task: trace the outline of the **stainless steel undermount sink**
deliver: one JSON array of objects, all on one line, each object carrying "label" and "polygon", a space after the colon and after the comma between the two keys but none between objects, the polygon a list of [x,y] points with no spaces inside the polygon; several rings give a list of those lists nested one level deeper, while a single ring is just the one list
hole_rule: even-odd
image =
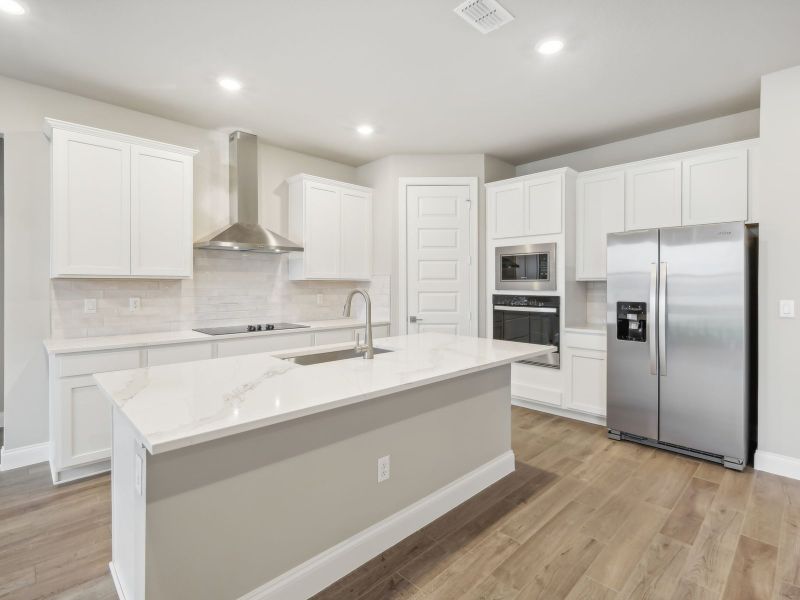
[{"label": "stainless steel undermount sink", "polygon": [[[296,356],[288,357],[282,359],[301,365],[310,365],[355,358],[363,358],[363,352],[358,352],[353,348]],[[384,349],[375,347],[374,354],[380,354],[390,352],[393,350]]]}]

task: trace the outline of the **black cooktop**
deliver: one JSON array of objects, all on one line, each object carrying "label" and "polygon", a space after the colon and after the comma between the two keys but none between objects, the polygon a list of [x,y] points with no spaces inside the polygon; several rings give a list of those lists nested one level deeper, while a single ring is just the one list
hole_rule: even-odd
[{"label": "black cooktop", "polygon": [[234,326],[228,326],[193,329],[198,332],[209,335],[218,335],[241,334],[263,331],[282,330],[305,328],[310,326],[291,323],[268,323],[266,324],[261,324]]}]

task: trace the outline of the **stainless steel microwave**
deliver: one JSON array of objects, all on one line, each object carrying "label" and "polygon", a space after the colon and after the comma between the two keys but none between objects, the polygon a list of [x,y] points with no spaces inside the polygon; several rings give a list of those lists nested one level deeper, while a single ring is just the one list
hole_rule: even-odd
[{"label": "stainless steel microwave", "polygon": [[546,243],[499,247],[495,249],[495,290],[532,291],[553,291],[557,290],[556,281],[556,243]]}]

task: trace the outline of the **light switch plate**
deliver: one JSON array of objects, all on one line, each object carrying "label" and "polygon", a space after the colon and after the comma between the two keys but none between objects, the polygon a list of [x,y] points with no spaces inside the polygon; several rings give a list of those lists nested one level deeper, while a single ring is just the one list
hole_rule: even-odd
[{"label": "light switch plate", "polygon": [[141,301],[139,297],[129,297],[129,312],[136,312],[140,309],[141,303]]},{"label": "light switch plate", "polygon": [[779,316],[782,318],[795,318],[795,300],[780,300],[779,307]]},{"label": "light switch plate", "polygon": [[93,314],[97,312],[97,300],[94,298],[88,298],[84,300],[84,314]]}]

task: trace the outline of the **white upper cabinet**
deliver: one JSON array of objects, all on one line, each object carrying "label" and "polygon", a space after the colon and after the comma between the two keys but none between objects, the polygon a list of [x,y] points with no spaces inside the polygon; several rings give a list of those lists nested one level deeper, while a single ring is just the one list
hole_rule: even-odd
[{"label": "white upper cabinet", "polygon": [[193,156],[196,151],[83,126],[47,119],[46,130],[52,142],[51,229],[51,277],[144,277],[157,278],[190,277],[192,273],[192,252]]},{"label": "white upper cabinet", "polygon": [[577,182],[576,224],[576,280],[606,280],[607,234],[625,231],[625,172],[621,170],[589,175],[578,175]]},{"label": "white upper cabinet", "polygon": [[677,226],[681,226],[681,160],[671,160],[651,163],[626,169],[625,218],[625,230],[633,230]]},{"label": "white upper cabinet", "polygon": [[371,278],[372,234],[372,190],[361,186],[300,174],[289,179],[290,196],[289,205],[289,238],[303,245],[305,251],[291,254],[289,258],[289,277],[294,280],[316,279],[321,280],[367,280]]},{"label": "white upper cabinet", "polygon": [[746,221],[748,217],[748,152],[746,148],[735,148],[701,155],[683,160],[683,184],[682,188],[683,224],[688,225],[740,221]]},{"label": "white upper cabinet", "polygon": [[526,236],[559,234],[562,230],[562,210],[564,186],[564,177],[561,173],[545,175],[537,175],[516,179],[507,183],[491,184],[487,186],[487,194],[490,228],[490,236],[494,239]]},{"label": "white upper cabinet", "polygon": [[115,140],[70,131],[54,130],[52,137],[52,210],[51,268],[53,276],[127,276],[130,272],[130,156],[129,145]]},{"label": "white upper cabinet", "polygon": [[488,188],[489,204],[492,211],[492,237],[496,238],[515,237],[525,235],[525,210],[524,185],[518,181],[514,183]]},{"label": "white upper cabinet", "polygon": [[192,251],[193,233],[192,224],[193,172],[191,156],[139,146],[131,146],[131,274],[135,276],[150,276],[179,277],[192,275]]},{"label": "white upper cabinet", "polygon": [[557,234],[561,232],[562,226],[562,183],[563,179],[561,174],[547,177],[538,178],[525,182],[525,206],[526,210],[525,219],[526,226],[525,235],[536,235]]}]

